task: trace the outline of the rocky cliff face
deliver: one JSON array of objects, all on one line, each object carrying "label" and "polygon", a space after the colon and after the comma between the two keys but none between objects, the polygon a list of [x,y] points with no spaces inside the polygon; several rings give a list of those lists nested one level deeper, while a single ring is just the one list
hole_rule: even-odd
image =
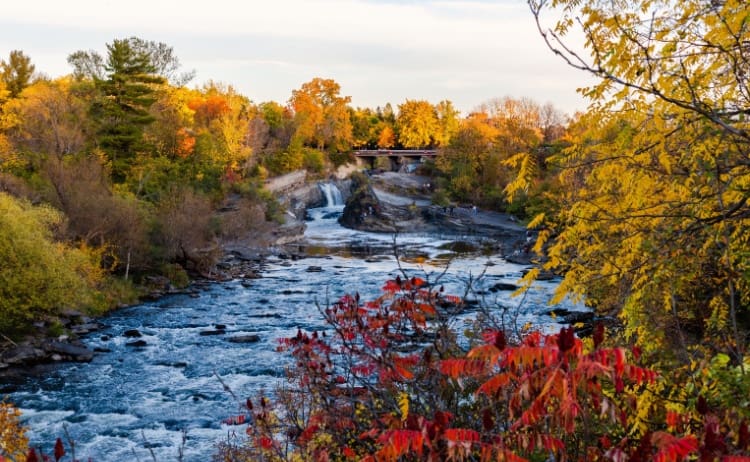
[{"label": "rocky cliff face", "polygon": [[359,229],[371,231],[375,231],[394,232],[395,228],[385,209],[385,207],[377,197],[366,176],[360,173],[356,173],[351,176],[351,182],[349,188],[349,196],[345,204],[344,210],[339,222],[342,226],[353,229]]}]

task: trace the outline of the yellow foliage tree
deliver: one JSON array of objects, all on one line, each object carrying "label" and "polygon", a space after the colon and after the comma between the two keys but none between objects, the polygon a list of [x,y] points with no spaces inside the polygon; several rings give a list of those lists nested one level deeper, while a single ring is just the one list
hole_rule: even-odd
[{"label": "yellow foliage tree", "polygon": [[25,88],[18,97],[8,102],[4,108],[6,116],[16,121],[8,130],[13,143],[20,150],[51,155],[61,158],[65,155],[77,153],[83,149],[87,141],[87,136],[91,131],[91,123],[87,117],[88,106],[82,84],[76,84],[69,76],[51,81],[40,80]]},{"label": "yellow foliage tree", "polygon": [[[571,65],[600,77],[599,83],[582,90],[593,101],[588,114],[582,117],[573,132],[574,145],[559,159],[565,169],[562,177],[565,193],[548,267],[567,272],[558,294],[576,293],[600,310],[621,315],[627,334],[648,350],[666,353],[665,345],[671,346],[680,360],[687,361],[701,342],[731,355],[740,364],[745,354],[750,326],[750,182],[750,129],[747,120],[750,108],[748,44],[750,40],[750,19],[745,1],[655,0],[601,2],[596,0],[528,0],[546,43]],[[589,53],[577,52],[566,39],[577,23],[581,27]],[[560,15],[549,28],[545,26],[547,11]],[[543,232],[538,244],[540,249],[548,233]]]},{"label": "yellow foliage tree", "polygon": [[439,134],[440,128],[436,110],[428,101],[412,100],[407,99],[404,103],[399,105],[399,113],[397,119],[397,129],[399,142],[406,148],[422,148],[430,146],[434,143]]}]

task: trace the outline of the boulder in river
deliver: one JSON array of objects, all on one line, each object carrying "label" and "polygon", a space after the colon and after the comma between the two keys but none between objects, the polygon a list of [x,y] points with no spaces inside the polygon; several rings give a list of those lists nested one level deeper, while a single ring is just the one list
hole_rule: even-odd
[{"label": "boulder in river", "polygon": [[55,341],[51,341],[44,345],[45,350],[49,352],[56,353],[66,356],[71,357],[73,360],[87,362],[92,361],[94,353],[86,347],[64,342]]},{"label": "boulder in river", "polygon": [[142,334],[136,329],[130,329],[123,332],[123,336],[127,338],[138,338],[142,337]]},{"label": "boulder in river", "polygon": [[101,324],[94,322],[90,322],[92,323],[88,323],[76,325],[71,328],[71,333],[78,335],[83,335],[97,330],[101,328]]},{"label": "boulder in river", "polygon": [[518,289],[519,288],[515,285],[510,283],[500,282],[495,284],[487,290],[491,291],[489,292],[508,291],[514,291]]},{"label": "boulder in river", "polygon": [[214,330],[210,330],[202,331],[198,334],[201,336],[209,336],[224,335],[227,331],[223,329],[216,329]]},{"label": "boulder in river", "polygon": [[18,345],[2,353],[0,361],[9,365],[26,364],[41,361],[46,355],[43,351],[30,345]]},{"label": "boulder in river", "polygon": [[130,347],[138,347],[138,348],[147,346],[147,342],[144,340],[137,340],[135,341],[126,343],[125,346]]},{"label": "boulder in river", "polygon": [[228,341],[232,343],[255,343],[261,340],[258,334],[249,334],[247,335],[240,335],[228,338]]}]

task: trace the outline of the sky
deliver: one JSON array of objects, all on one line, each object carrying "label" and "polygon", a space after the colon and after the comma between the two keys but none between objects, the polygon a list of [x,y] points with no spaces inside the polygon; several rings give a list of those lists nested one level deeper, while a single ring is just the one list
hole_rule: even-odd
[{"label": "sky", "polygon": [[525,0],[126,0],[30,0],[5,2],[0,13],[0,57],[6,59],[11,50],[22,50],[40,71],[53,78],[71,73],[66,57],[76,50],[94,50],[106,56],[105,44],[123,38],[134,36],[171,45],[185,70],[196,70],[196,77],[188,86],[199,86],[210,80],[230,85],[256,103],[267,101],[287,102],[293,90],[316,77],[331,78],[341,85],[341,96],[351,96],[353,106],[374,108],[390,102],[394,108],[408,99],[435,102],[448,99],[465,115],[487,100],[503,97],[529,97],[541,104],[549,102],[567,114],[586,108],[586,102],[575,90],[590,83],[586,75],[567,66],[544,45]]}]

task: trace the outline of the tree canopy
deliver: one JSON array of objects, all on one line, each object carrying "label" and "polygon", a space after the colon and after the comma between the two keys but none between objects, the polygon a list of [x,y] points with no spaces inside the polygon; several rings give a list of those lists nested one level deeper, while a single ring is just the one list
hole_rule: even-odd
[{"label": "tree canopy", "polygon": [[[750,111],[748,44],[750,26],[745,1],[731,0],[718,2],[657,0],[635,2],[563,1],[533,1],[528,2],[547,44],[573,66],[601,78],[598,83],[582,91],[593,101],[589,113],[579,118],[572,133],[573,146],[557,159],[563,169],[564,195],[561,215],[553,219],[559,233],[552,245],[548,266],[567,273],[559,293],[575,292],[601,311],[621,314],[628,335],[653,352],[669,344],[683,360],[691,358],[702,341],[711,338],[711,347],[727,352],[739,361],[746,355],[750,318],[750,244],[747,231],[750,227],[750,133],[747,116]],[[585,39],[588,53],[576,50],[568,39],[577,24]],[[560,14],[547,29],[547,14]]]}]

